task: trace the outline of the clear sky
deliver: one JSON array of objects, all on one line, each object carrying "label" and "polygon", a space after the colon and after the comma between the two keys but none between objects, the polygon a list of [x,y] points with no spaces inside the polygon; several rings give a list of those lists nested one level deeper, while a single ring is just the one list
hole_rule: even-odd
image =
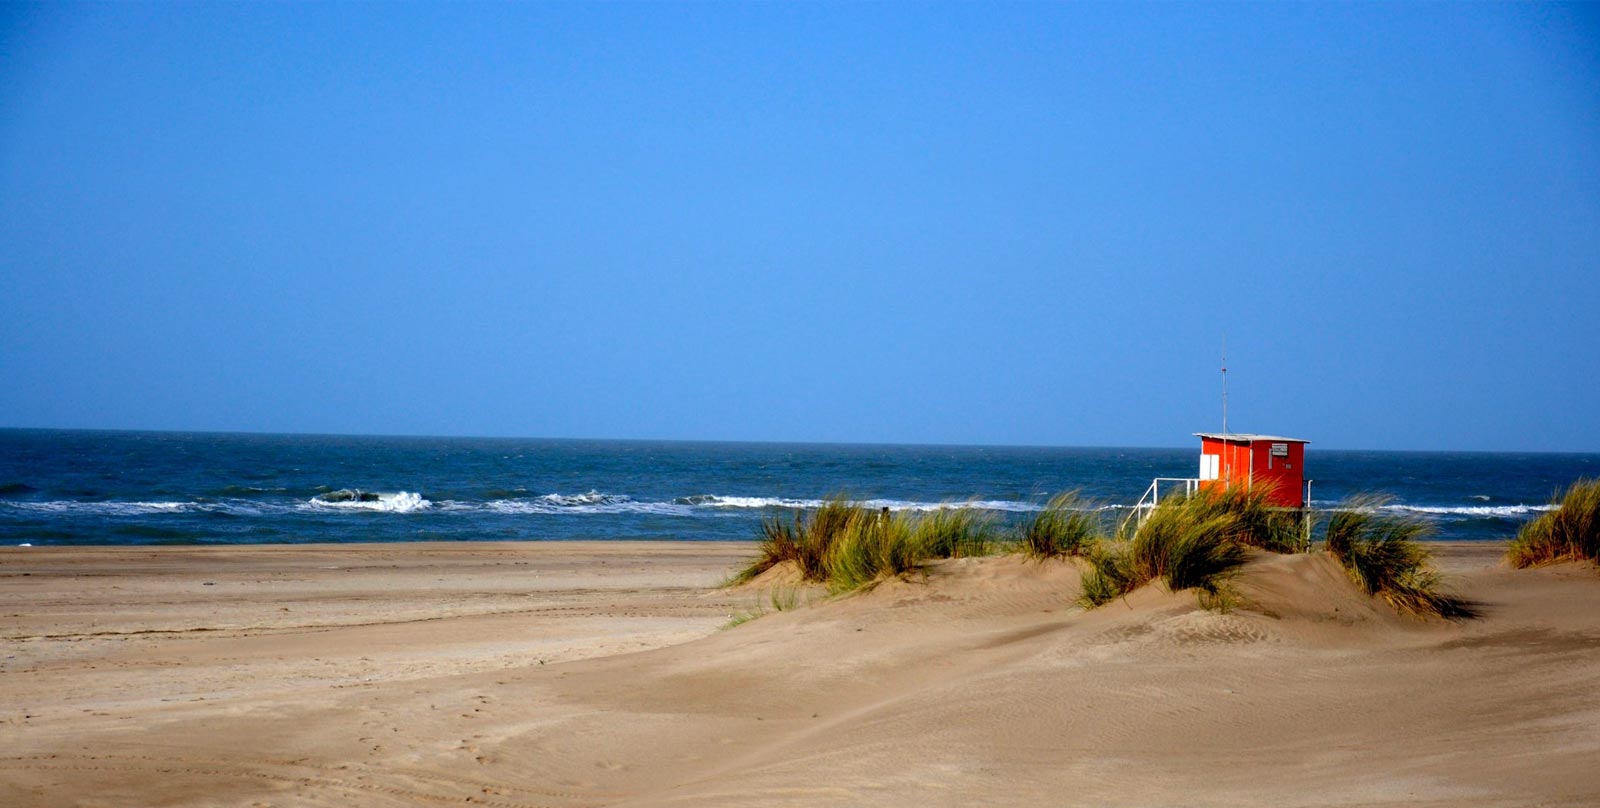
[{"label": "clear sky", "polygon": [[1217,355],[1227,335],[1232,430],[1292,434],[1322,447],[1600,451],[1600,12],[1579,7],[1520,4],[343,4],[0,5],[0,426],[626,438],[1180,446],[1221,425]]}]

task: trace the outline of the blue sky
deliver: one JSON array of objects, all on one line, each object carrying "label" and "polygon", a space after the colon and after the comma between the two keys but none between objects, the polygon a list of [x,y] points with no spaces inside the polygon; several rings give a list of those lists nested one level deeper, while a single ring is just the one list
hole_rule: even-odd
[{"label": "blue sky", "polygon": [[1218,352],[1227,334],[1232,429],[1302,435],[1324,448],[1600,450],[1600,13],[1580,7],[1521,4],[140,4],[0,6],[0,426],[751,440],[1189,446],[1189,432],[1220,427]]}]

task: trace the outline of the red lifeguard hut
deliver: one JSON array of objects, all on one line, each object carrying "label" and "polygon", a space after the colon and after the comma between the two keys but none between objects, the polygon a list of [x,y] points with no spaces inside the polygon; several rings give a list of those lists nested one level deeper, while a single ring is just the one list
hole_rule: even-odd
[{"label": "red lifeguard hut", "polygon": [[1304,518],[1304,539],[1308,544],[1312,519],[1309,510],[1309,485],[1304,472],[1305,439],[1249,433],[1233,433],[1228,430],[1228,401],[1226,355],[1224,342],[1222,372],[1222,432],[1194,432],[1202,441],[1198,478],[1155,478],[1132,509],[1129,518],[1136,518],[1140,528],[1160,504],[1163,487],[1170,494],[1175,488],[1183,490],[1182,496],[1194,496],[1198,491],[1237,485],[1249,489],[1259,485],[1270,486],[1267,503],[1274,507],[1300,510]]},{"label": "red lifeguard hut", "polygon": [[1304,468],[1304,456],[1307,440],[1273,435],[1226,433],[1195,433],[1202,442],[1198,479],[1201,488],[1234,485],[1241,485],[1247,488],[1264,483],[1272,485],[1269,501],[1272,505],[1288,508],[1303,508],[1307,504]]}]

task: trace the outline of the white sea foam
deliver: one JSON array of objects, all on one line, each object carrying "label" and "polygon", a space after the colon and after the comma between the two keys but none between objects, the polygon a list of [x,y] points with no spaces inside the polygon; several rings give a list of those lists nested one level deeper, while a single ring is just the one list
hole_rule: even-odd
[{"label": "white sea foam", "polygon": [[539,502],[555,507],[579,507],[603,505],[618,505],[632,502],[631,498],[624,495],[605,494],[591,489],[588,493],[573,495],[565,495],[557,493],[548,494],[537,498]]},{"label": "white sea foam", "polygon": [[354,510],[395,513],[408,513],[432,508],[432,503],[417,493],[402,491],[391,493],[378,493],[375,499],[351,499],[330,501],[314,497],[306,503],[307,507],[315,509]]},{"label": "white sea foam", "polygon": [[[914,501],[890,499],[873,499],[860,502],[864,506],[871,509],[887,508],[892,511],[930,511],[948,508],[970,508],[999,511],[1028,512],[1041,510],[1042,506],[1029,502],[1010,500],[962,500],[943,502]],[[772,508],[795,509],[815,509],[825,504],[825,500],[770,497],[751,497],[708,495],[698,495],[675,500],[680,504],[704,508],[737,509],[763,509]]]},{"label": "white sea foam", "polygon": [[1433,506],[1392,504],[1383,506],[1383,510],[1441,516],[1463,516],[1487,518],[1516,518],[1553,510],[1556,506],[1547,504],[1543,505],[1465,506]]},{"label": "white sea foam", "polygon": [[674,500],[679,504],[692,507],[718,509],[808,508],[813,509],[825,504],[823,499],[798,499],[774,497],[758,497],[703,495],[698,495]]},{"label": "white sea foam", "polygon": [[1030,512],[1042,510],[1042,506],[1034,503],[1011,500],[967,500],[940,502],[910,501],[882,499],[873,499],[862,502],[866,507],[878,509],[887,508],[891,511],[910,511],[925,512],[946,509],[970,509],[1015,512]]},{"label": "white sea foam", "polygon": [[[437,504],[440,511],[484,510],[507,515],[539,514],[546,515],[643,514],[681,517],[734,516],[743,511],[771,509],[815,509],[825,504],[824,499],[706,495],[682,497],[669,501],[640,501],[624,495],[592,491],[582,494],[566,494],[554,493],[536,497],[499,499],[482,502],[446,500]],[[973,508],[998,511],[1027,512],[1040,510],[1042,506],[1027,502],[1004,500],[983,500],[940,502],[928,502],[873,498],[859,503],[869,509],[887,508],[892,511],[929,511],[947,508]]]},{"label": "white sea foam", "polygon": [[[347,489],[289,503],[239,499],[203,501],[60,501],[30,502],[0,501],[0,508],[46,513],[109,517],[131,517],[194,513],[222,513],[246,517],[285,512],[329,512],[352,511],[399,513],[430,511],[443,513],[490,512],[511,515],[570,515],[635,514],[686,517],[731,517],[754,510],[779,509],[816,509],[827,502],[822,499],[705,495],[683,497],[668,501],[638,501],[626,495],[590,491],[582,494],[551,493],[540,496],[479,501],[450,499],[434,503],[418,493],[402,491],[389,493],[365,492]],[[861,500],[862,507],[895,511],[931,511],[946,508],[973,508],[996,511],[1027,512],[1041,510],[1037,503],[1007,500],[984,500],[933,502],[890,499]]]},{"label": "white sea foam", "polygon": [[[556,493],[503,499],[430,501],[418,493],[403,491],[384,493],[343,490],[305,500],[276,502],[253,499],[228,499],[193,501],[0,501],[0,508],[39,513],[116,518],[213,513],[241,516],[259,516],[272,513],[361,511],[404,514],[425,511],[444,513],[488,512],[509,515],[649,515],[679,517],[734,517],[760,510],[813,510],[826,504],[826,499],[766,496],[694,495],[663,501],[635,500],[629,496],[592,490],[575,494]],[[1387,504],[1381,511],[1444,520],[1475,519],[1522,519],[1555,509],[1551,504],[1457,505]],[[1031,513],[1043,509],[1039,502],[999,499],[932,501],[880,498],[857,501],[869,510],[925,512],[948,508],[966,508],[1009,513]],[[1093,510],[1126,511],[1128,504],[1100,503]],[[1318,500],[1313,507],[1336,510],[1341,503]]]},{"label": "white sea foam", "polygon": [[220,503],[209,503],[166,501],[107,501],[93,502],[71,501],[45,501],[41,502],[5,502],[3,506],[25,511],[106,516],[138,516],[154,514],[215,510],[221,510],[225,507]]},{"label": "white sea foam", "polygon": [[588,494],[574,495],[550,494],[533,498],[494,500],[483,504],[484,509],[503,514],[583,515],[590,514],[651,514],[677,516],[695,516],[693,507],[671,502],[640,502],[623,495],[602,494],[591,490]]}]

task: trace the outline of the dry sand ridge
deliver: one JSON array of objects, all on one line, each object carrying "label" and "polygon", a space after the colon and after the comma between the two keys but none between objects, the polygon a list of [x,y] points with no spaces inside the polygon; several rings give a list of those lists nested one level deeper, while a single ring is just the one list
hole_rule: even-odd
[{"label": "dry sand ridge", "polygon": [[[0,608],[6,616],[0,666],[0,803],[7,805],[416,805],[442,803],[512,806],[693,805],[1589,805],[1600,801],[1600,776],[1589,763],[1600,748],[1600,580],[1588,565],[1513,572],[1498,563],[1499,545],[1437,545],[1442,568],[1460,593],[1482,605],[1482,618],[1454,623],[1406,618],[1357,593],[1327,556],[1254,556],[1237,582],[1246,605],[1224,615],[1198,609],[1193,595],[1150,587],[1092,613],[1074,606],[1080,572],[1074,564],[1005,557],[934,562],[924,574],[832,600],[769,577],[725,591],[714,585],[752,551],[750,545],[671,543],[556,543],[227,548],[0,550]],[[767,613],[729,630],[718,627],[760,603]]]}]

